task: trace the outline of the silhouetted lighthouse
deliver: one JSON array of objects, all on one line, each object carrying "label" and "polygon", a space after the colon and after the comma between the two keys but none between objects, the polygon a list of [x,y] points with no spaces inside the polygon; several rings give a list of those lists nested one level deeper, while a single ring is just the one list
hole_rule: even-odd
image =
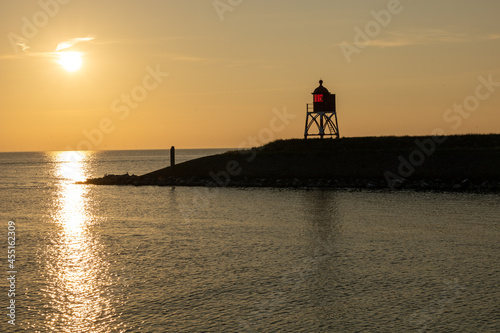
[{"label": "silhouetted lighthouse", "polygon": [[320,86],[313,91],[313,104],[307,104],[305,130],[305,140],[310,136],[319,136],[320,138],[329,137],[334,137],[339,138],[339,131],[336,110],[336,99],[335,94],[331,94],[323,85],[323,81],[319,80]]}]

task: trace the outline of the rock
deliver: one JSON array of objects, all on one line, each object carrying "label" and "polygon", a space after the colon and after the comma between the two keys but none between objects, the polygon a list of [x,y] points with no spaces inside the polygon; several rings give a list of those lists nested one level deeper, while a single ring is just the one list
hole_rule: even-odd
[{"label": "rock", "polygon": [[318,187],[322,188],[327,187],[327,181],[326,181],[323,179],[319,179],[317,182],[317,187]]},{"label": "rock", "polygon": [[394,181],[393,188],[397,190],[404,188],[405,182],[404,180],[397,179],[395,180]]},{"label": "rock", "polygon": [[420,182],[420,188],[426,190],[424,189],[429,189],[430,187],[429,183],[427,181],[423,180],[421,181]]},{"label": "rock", "polygon": [[299,179],[295,178],[294,178],[292,182],[292,186],[295,187],[300,187],[302,183]]}]

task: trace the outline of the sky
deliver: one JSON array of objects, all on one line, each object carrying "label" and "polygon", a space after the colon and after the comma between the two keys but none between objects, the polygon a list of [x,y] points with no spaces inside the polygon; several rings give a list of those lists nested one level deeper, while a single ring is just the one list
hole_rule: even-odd
[{"label": "sky", "polygon": [[303,138],[307,104],[312,102],[311,93],[322,78],[325,87],[337,95],[337,113],[341,137],[484,133],[500,133],[500,28],[498,0],[315,0],[192,0],[186,1],[174,0],[0,0],[0,151],[95,150],[140,149],[253,147],[276,139]]}]

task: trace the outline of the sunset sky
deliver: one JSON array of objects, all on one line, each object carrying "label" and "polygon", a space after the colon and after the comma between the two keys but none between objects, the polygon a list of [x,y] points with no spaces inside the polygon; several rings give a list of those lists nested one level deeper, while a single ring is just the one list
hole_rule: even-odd
[{"label": "sunset sky", "polygon": [[0,9],[0,108],[0,151],[13,151],[143,149],[233,147],[253,146],[276,138],[303,138],[306,103],[312,102],[312,93],[321,77],[329,91],[337,94],[338,118],[341,137],[396,135],[430,135],[437,127],[449,134],[500,133],[500,2],[496,0],[391,0],[387,1],[333,0],[191,0],[187,1],[155,0],[17,0],[1,2]]}]

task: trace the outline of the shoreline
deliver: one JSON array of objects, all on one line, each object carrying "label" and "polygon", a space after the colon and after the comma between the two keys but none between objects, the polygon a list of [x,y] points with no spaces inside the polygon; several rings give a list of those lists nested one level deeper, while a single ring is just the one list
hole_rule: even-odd
[{"label": "shoreline", "polygon": [[378,137],[311,140],[296,139],[275,141],[261,147],[209,156],[189,161],[141,175],[106,175],[100,178],[89,179],[79,184],[108,185],[155,186],[249,187],[302,188],[318,188],[337,189],[341,188],[389,190],[404,190],[472,192],[500,192],[500,135],[465,135],[445,137]]},{"label": "shoreline", "polygon": [[[392,190],[387,183],[379,179],[363,179],[349,180],[341,179],[337,180],[317,179],[300,179],[296,178],[292,179],[250,179],[236,180],[224,185],[219,185],[210,179],[169,177],[165,179],[145,178],[140,176],[124,174],[125,175],[107,175],[101,178],[90,179],[84,182],[79,182],[78,184],[109,186],[146,186],[173,187],[177,186],[192,187],[222,187],[245,188],[283,188],[306,189],[318,189],[337,190],[341,189]],[[398,183],[393,190],[432,191],[441,192],[462,192],[485,193],[495,193],[500,192],[500,182],[496,181],[472,181],[468,179],[453,181],[438,180],[415,180]]]}]

